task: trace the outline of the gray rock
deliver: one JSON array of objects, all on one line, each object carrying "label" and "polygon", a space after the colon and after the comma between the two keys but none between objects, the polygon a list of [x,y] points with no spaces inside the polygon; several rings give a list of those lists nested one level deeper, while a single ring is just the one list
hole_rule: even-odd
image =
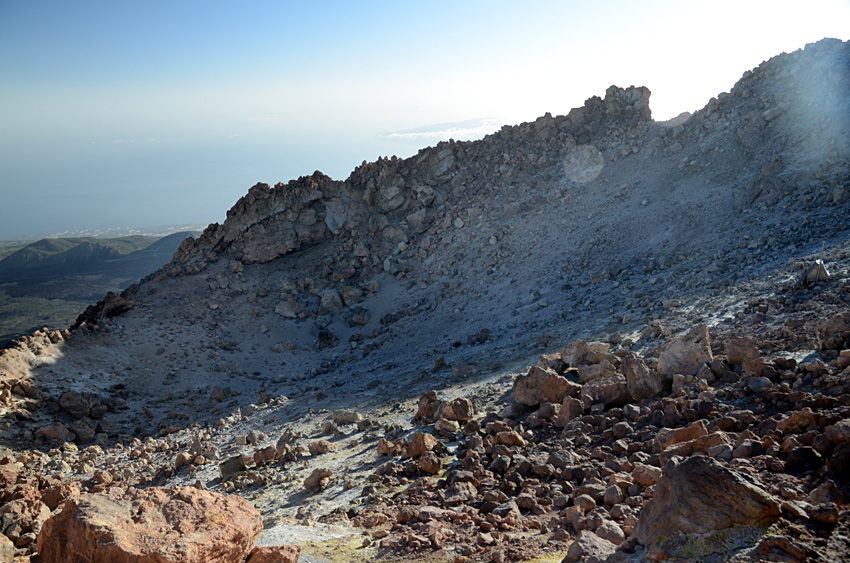
[{"label": "gray rock", "polygon": [[577,541],[570,546],[568,553],[562,562],[576,562],[592,556],[603,557],[613,554],[616,550],[616,545],[609,541],[600,537],[594,533],[586,530],[582,530]]},{"label": "gray rock", "polygon": [[697,374],[703,365],[713,359],[710,347],[710,340],[707,325],[699,324],[692,329],[686,336],[672,340],[658,360],[658,370],[661,374],[671,376],[675,374],[680,374],[693,376]]},{"label": "gray rock", "polygon": [[640,357],[635,354],[630,353],[623,358],[621,364],[621,370],[626,378],[628,391],[635,401],[640,401],[645,399],[657,397],[663,391],[663,378],[656,372],[650,369]]}]

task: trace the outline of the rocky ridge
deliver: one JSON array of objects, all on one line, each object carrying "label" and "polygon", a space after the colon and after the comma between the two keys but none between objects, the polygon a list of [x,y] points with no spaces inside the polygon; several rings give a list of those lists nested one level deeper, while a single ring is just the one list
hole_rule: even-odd
[{"label": "rocky ridge", "polygon": [[[1,355],[5,439],[4,532],[22,556],[33,552],[44,523],[63,501],[99,491],[130,498],[152,486],[194,486],[248,497],[264,516],[260,544],[299,543],[315,557],[330,557],[322,547],[341,540],[347,557],[401,559],[429,554],[441,559],[507,561],[560,553],[563,558],[672,559],[731,556],[736,559],[829,560],[846,553],[847,438],[848,296],[847,202],[850,197],[850,46],[826,40],[767,61],[684,122],[652,122],[647,88],[611,89],[568,114],[507,128],[478,142],[444,142],[413,157],[365,163],[341,183],[318,173],[273,188],[259,183],[229,211],[227,221],[184,243],[169,265],[124,293],[88,309],[70,331],[41,331],[10,346]],[[822,248],[832,278],[805,288],[796,284]],[[713,482],[727,494],[713,498],[701,482]],[[732,497],[753,499],[733,510],[722,503]],[[672,538],[657,531],[675,527],[686,534]],[[304,531],[326,543],[304,541]]]}]

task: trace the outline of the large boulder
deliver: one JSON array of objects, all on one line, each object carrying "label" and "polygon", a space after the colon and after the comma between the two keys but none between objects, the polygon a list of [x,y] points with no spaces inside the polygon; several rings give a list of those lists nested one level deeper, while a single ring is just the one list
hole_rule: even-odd
[{"label": "large boulder", "polygon": [[42,560],[54,563],[197,563],[241,563],[246,560],[262,527],[262,519],[258,511],[246,500],[234,495],[223,495],[190,487],[161,488],[154,487],[145,489],[114,490],[84,495],[77,500],[67,499],[61,511],[45,521],[37,540],[38,552]]},{"label": "large boulder", "polygon": [[628,389],[626,378],[621,375],[617,374],[612,376],[594,380],[581,386],[581,398],[586,404],[601,403],[607,406],[622,406],[633,401]]},{"label": "large boulder", "polygon": [[676,533],[703,533],[736,525],[752,525],[766,518],[779,516],[780,506],[775,498],[743,475],[722,465],[714,459],[703,456],[694,456],[681,461],[676,457],[665,465],[661,479],[657,484],[652,498],[642,510],[634,531],[634,536],[641,545],[651,546],[660,538]]},{"label": "large boulder", "polygon": [[621,369],[626,378],[627,386],[630,395],[637,401],[656,397],[660,395],[663,389],[663,378],[655,371],[649,368],[643,360],[635,354],[629,353],[621,360]]},{"label": "large boulder", "polygon": [[526,406],[533,407],[545,402],[554,403],[560,403],[568,396],[575,397],[579,395],[581,387],[562,376],[558,375],[554,370],[538,366],[532,366],[526,375],[517,376],[512,389],[512,398],[515,403]]},{"label": "large boulder", "polygon": [[688,334],[681,338],[673,339],[658,359],[658,372],[664,375],[671,376],[678,374],[695,376],[702,366],[713,359],[710,347],[710,340],[707,325],[700,324],[692,328]]}]

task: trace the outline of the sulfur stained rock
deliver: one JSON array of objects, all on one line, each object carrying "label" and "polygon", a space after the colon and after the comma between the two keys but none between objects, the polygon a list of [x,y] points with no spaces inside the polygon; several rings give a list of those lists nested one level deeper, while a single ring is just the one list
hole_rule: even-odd
[{"label": "sulfur stained rock", "polygon": [[38,553],[43,560],[55,563],[131,563],[238,563],[246,559],[262,527],[262,519],[258,511],[246,500],[234,495],[223,495],[190,487],[163,488],[153,487],[146,489],[110,490],[110,492],[84,495],[78,500],[67,499],[61,511],[46,521],[38,537]]}]

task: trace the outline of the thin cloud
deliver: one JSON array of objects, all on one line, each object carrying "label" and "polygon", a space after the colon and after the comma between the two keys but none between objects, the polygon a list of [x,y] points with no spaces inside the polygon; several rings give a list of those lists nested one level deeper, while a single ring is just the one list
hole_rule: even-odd
[{"label": "thin cloud", "polygon": [[472,140],[481,138],[500,129],[504,121],[492,118],[480,118],[456,122],[431,125],[383,134],[379,138],[396,141],[436,141],[449,139],[464,140]]}]

